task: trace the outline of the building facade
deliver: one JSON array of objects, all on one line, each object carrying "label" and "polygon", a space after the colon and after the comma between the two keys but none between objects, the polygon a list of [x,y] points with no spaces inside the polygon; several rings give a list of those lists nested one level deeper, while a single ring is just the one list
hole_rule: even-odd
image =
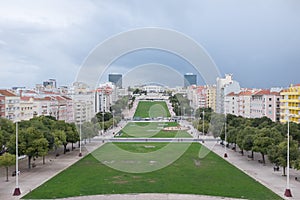
[{"label": "building facade", "polygon": [[33,118],[34,114],[34,108],[33,110],[34,104],[34,98],[30,97],[20,97],[20,115],[19,117],[21,121],[24,120],[31,120],[29,119]]},{"label": "building facade", "polygon": [[296,84],[298,85],[292,85],[287,89],[281,91],[280,93],[281,97],[280,112],[280,122],[285,123],[289,120],[288,119],[292,122],[298,123],[299,125],[300,121],[300,84]]},{"label": "building facade", "polygon": [[187,87],[191,85],[197,85],[197,75],[190,73],[186,73],[184,76],[184,87]]},{"label": "building facade", "polygon": [[19,97],[13,92],[9,90],[0,90],[1,102],[3,103],[0,103],[2,109],[1,116],[13,121],[15,121],[19,120],[20,110],[20,97]]},{"label": "building facade", "polygon": [[224,105],[225,101],[225,96],[231,92],[238,93],[240,92],[240,86],[238,82],[233,80],[232,74],[227,74],[226,73],[225,78],[220,78],[218,77],[216,81],[217,82],[216,87],[216,113],[225,113]]},{"label": "building facade", "polygon": [[122,74],[109,74],[108,77],[108,81],[112,83],[118,88],[122,88]]},{"label": "building facade", "polygon": [[100,85],[100,86],[95,92],[94,109],[95,113],[102,112],[110,112],[110,108],[117,99],[116,96],[116,90],[114,85],[109,83],[105,83],[107,84]]},{"label": "building facade", "polygon": [[238,93],[230,92],[225,98],[225,113],[248,118],[256,118],[267,117],[271,119],[271,120],[275,122],[279,121],[280,117],[280,101],[281,97],[279,92],[275,92],[268,89],[259,90],[255,89],[242,89],[242,91]]}]

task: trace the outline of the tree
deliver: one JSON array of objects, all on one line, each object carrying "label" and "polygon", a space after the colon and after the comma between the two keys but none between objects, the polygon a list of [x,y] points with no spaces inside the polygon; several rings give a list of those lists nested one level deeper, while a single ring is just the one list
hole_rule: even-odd
[{"label": "tree", "polygon": [[224,140],[224,130],[225,120],[225,116],[222,114],[212,113],[210,123],[209,133],[210,132],[212,133],[214,137],[221,137],[222,140]]},{"label": "tree", "polygon": [[[269,149],[268,154],[268,155],[270,162],[283,167],[283,174],[285,177],[285,173],[287,165],[287,141],[284,141],[277,145],[276,145]],[[293,167],[297,168],[298,166],[299,155],[298,142],[292,139],[290,141],[289,155],[290,153],[290,163]]]},{"label": "tree", "polygon": [[213,111],[211,108],[199,108],[197,109],[196,109],[195,113],[195,117],[198,118],[203,119],[203,112],[204,110],[204,115],[205,121],[209,122],[210,120],[211,115]]},{"label": "tree", "polygon": [[253,161],[254,157],[253,147],[254,143],[254,134],[249,134],[245,135],[243,140],[242,141],[242,146],[244,150],[249,151],[251,150],[251,158]]},{"label": "tree", "polygon": [[48,153],[48,142],[46,138],[42,138],[38,139],[33,142],[36,150],[37,152],[36,157],[41,156],[43,157],[43,164],[45,164],[45,157]]},{"label": "tree", "polygon": [[[28,159],[28,167],[30,170],[31,166],[31,159],[40,156],[44,155],[44,151],[48,151],[48,141],[44,138],[42,133],[34,127],[30,127],[25,129],[21,129],[19,132],[19,154],[22,155],[27,155]],[[16,150],[15,147],[15,136],[12,136],[9,145],[9,152],[14,154]]]},{"label": "tree", "polygon": [[97,135],[97,134],[99,132],[95,131],[95,128],[101,127],[99,125],[103,123],[101,123],[97,125],[95,124],[94,126],[92,123],[88,122],[84,122],[81,127],[82,131],[82,136],[81,136],[82,138],[85,142],[86,144],[86,139],[89,139]]},{"label": "tree", "polygon": [[0,155],[5,152],[7,146],[9,141],[10,141],[10,137],[15,134],[15,127],[13,123],[9,120],[5,118],[0,117],[0,150]]},{"label": "tree", "polygon": [[59,146],[64,145],[62,144],[66,142],[66,135],[64,131],[60,130],[56,130],[53,132],[54,140],[54,145],[56,157],[58,155],[57,150]]},{"label": "tree", "polygon": [[256,134],[257,130],[257,129],[250,126],[246,126],[244,129],[243,126],[240,126],[240,131],[238,131],[237,140],[236,139],[237,144],[241,150],[242,155],[244,155],[244,150],[248,151],[251,150],[252,152],[252,156],[253,156],[253,152],[252,150],[253,144],[253,140],[254,140],[253,136]]},{"label": "tree", "polygon": [[[72,151],[73,149],[73,144],[80,140],[80,137],[75,125],[76,124],[69,124],[66,131],[66,142],[71,143],[72,145]],[[65,148],[66,150],[66,147]]]},{"label": "tree", "polygon": [[266,155],[268,150],[270,146],[272,146],[273,143],[274,145],[274,140],[271,138],[259,135],[257,135],[254,140],[253,150],[256,152],[257,152],[261,153],[262,157],[262,162],[265,163],[265,155]]},{"label": "tree", "polygon": [[16,156],[12,154],[8,153],[4,153],[1,157],[0,155],[0,166],[2,166],[6,168],[6,179],[7,183],[9,181],[8,176],[8,170],[10,166],[14,165],[16,160]]},{"label": "tree", "polygon": [[260,152],[262,156],[262,162],[265,163],[265,157],[264,157],[267,153],[268,149],[272,147],[272,145],[276,145],[280,143],[281,142],[283,138],[279,131],[277,129],[273,128],[272,129],[268,128],[262,128],[264,129],[260,129],[254,139],[253,150],[257,152]]}]

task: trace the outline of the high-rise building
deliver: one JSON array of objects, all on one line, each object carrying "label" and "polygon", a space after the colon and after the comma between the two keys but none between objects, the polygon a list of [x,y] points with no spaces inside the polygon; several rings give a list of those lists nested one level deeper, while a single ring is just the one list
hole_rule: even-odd
[{"label": "high-rise building", "polygon": [[224,105],[225,97],[228,94],[232,92],[237,93],[241,92],[240,91],[240,87],[239,83],[232,78],[232,74],[225,74],[225,78],[217,78],[216,93],[216,112],[219,113],[225,113]]},{"label": "high-rise building", "polygon": [[108,81],[113,83],[115,84],[117,88],[122,88],[122,74],[109,74],[108,77]]},{"label": "high-rise building", "polygon": [[53,89],[57,88],[57,84],[55,79],[50,79],[48,80],[43,82],[43,86],[47,89]]},{"label": "high-rise building", "polygon": [[298,85],[292,85],[287,89],[280,92],[281,97],[282,97],[280,101],[281,102],[280,109],[280,122],[282,122],[284,123],[288,121],[288,117],[291,122],[300,123],[300,84],[296,84]]},{"label": "high-rise building", "polygon": [[191,85],[197,85],[197,75],[190,73],[186,73],[184,76],[184,87],[187,87]]}]

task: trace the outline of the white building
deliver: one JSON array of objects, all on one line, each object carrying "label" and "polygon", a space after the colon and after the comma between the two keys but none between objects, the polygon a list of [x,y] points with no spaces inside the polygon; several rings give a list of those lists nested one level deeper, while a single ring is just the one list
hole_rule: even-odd
[{"label": "white building", "polygon": [[238,82],[233,80],[232,78],[232,74],[227,74],[226,73],[225,78],[217,78],[216,93],[216,112],[219,113],[224,113],[225,111],[224,107],[225,97],[228,94],[232,92],[236,93],[240,92],[240,86]]},{"label": "white building", "polygon": [[34,114],[33,105],[34,107],[34,98],[30,97],[20,97],[20,114],[19,118],[21,121],[24,120],[31,120],[29,119],[33,118]]},{"label": "white building", "polygon": [[110,108],[117,99],[116,89],[114,85],[111,83],[105,83],[107,84],[102,84],[97,90],[96,88],[95,94],[94,109],[95,113],[102,112],[110,112]]},{"label": "white building", "polygon": [[3,105],[0,107],[2,107],[0,113],[1,113],[1,117],[4,117],[10,120],[14,121],[19,120],[20,108],[20,97],[11,91],[7,90],[0,90],[1,101]]},{"label": "white building", "polygon": [[94,94],[92,93],[89,93],[85,94],[81,94],[73,95],[73,104],[74,118],[74,122],[78,124],[78,123],[83,122],[90,122],[91,120],[95,115],[96,114],[94,110]]}]

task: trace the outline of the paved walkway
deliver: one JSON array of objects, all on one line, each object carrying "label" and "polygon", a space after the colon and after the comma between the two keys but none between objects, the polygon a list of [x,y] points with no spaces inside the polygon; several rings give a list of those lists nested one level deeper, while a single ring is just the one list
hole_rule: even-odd
[{"label": "paved walkway", "polygon": [[[285,198],[284,193],[286,186],[286,176],[282,176],[282,168],[278,171],[274,172],[273,168],[273,164],[267,161],[265,165],[258,162],[259,159],[261,159],[261,154],[255,154],[255,159],[248,158],[249,153],[246,152],[243,157],[238,151],[235,151],[227,148],[227,153],[228,157],[225,159],[241,170],[279,195],[283,198],[287,199],[291,199],[300,200],[300,182],[295,180],[295,177],[300,177],[300,171],[295,171],[297,170],[290,169],[290,187],[293,197],[291,198]],[[217,145],[213,142],[205,142],[204,145],[212,149],[213,152],[224,158],[225,149],[222,145],[218,144]]]},{"label": "paved walkway", "polygon": [[66,200],[116,200],[237,200],[239,199],[221,197],[217,197],[200,195],[179,194],[156,194],[150,193],[152,194],[125,194],[119,195],[121,194],[109,195],[100,195],[88,196],[69,198],[64,199]]}]

